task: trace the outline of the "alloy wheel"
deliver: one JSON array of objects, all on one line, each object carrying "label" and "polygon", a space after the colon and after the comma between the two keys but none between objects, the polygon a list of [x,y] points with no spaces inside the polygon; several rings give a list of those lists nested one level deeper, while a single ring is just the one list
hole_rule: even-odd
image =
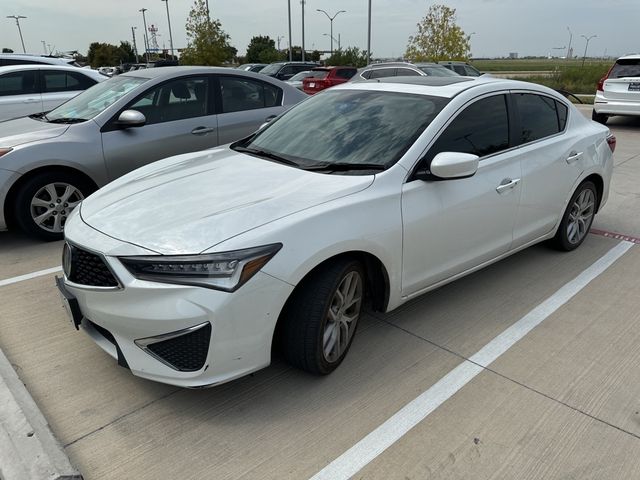
[{"label": "alloy wheel", "polygon": [[592,222],[595,211],[595,196],[592,190],[587,188],[580,193],[573,204],[567,222],[567,238],[570,243],[574,245],[580,243],[587,234]]},{"label": "alloy wheel", "polygon": [[30,207],[31,217],[34,223],[40,228],[48,232],[55,233],[62,233],[66,220],[71,212],[85,197],[80,190],[74,186],[70,184],[62,182],[56,182],[47,184],[37,191],[30,202]]}]

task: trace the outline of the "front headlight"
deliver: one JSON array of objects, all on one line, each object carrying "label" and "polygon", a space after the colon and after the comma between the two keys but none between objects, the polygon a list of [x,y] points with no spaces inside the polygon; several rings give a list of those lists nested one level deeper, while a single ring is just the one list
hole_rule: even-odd
[{"label": "front headlight", "polygon": [[282,244],[278,243],[265,246],[213,254],[173,256],[153,256],[119,257],[123,265],[138,279],[165,283],[199,286],[228,292],[232,292],[238,289],[258,272],[281,248]]}]

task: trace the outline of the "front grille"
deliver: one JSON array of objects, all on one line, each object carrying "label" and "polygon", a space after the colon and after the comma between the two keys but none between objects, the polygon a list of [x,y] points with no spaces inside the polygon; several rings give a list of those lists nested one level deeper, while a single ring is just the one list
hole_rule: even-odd
[{"label": "front grille", "polygon": [[75,246],[70,246],[71,258],[70,272],[65,272],[69,280],[75,284],[99,287],[118,287],[119,283],[110,270],[101,256],[92,253]]},{"label": "front grille", "polygon": [[147,345],[146,349],[165,362],[174,368],[181,371],[196,371],[200,369],[204,366],[208,352],[211,333],[211,324],[209,324],[190,333],[178,336],[170,339]]}]

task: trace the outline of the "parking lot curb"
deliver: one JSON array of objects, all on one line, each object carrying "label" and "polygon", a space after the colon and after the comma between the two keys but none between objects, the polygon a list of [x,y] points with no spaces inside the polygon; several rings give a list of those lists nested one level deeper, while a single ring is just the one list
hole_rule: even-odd
[{"label": "parking lot curb", "polygon": [[55,437],[43,415],[2,351],[0,349],[0,480],[83,480],[82,476],[77,469],[73,467],[62,446]]}]

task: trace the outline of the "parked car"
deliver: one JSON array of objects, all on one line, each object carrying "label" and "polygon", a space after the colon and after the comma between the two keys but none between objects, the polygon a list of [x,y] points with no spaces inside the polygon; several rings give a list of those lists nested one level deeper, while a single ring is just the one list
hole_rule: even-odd
[{"label": "parked car", "polygon": [[314,75],[303,80],[303,90],[308,94],[314,94],[327,88],[347,82],[350,79],[357,73],[357,69],[355,67],[343,66],[337,66],[335,67],[316,67],[310,72]]},{"label": "parked car", "polygon": [[268,65],[262,69],[261,69],[259,73],[281,80],[288,80],[296,74],[303,71],[310,70],[313,68],[318,66],[318,64],[314,62],[277,62]]},{"label": "parked car", "polygon": [[405,62],[390,62],[382,63],[372,64],[359,70],[357,74],[352,77],[350,81],[353,82],[363,81],[371,79],[392,77],[401,76],[431,76],[458,77],[458,74],[435,63],[421,63],[413,64]]},{"label": "parked car", "polygon": [[300,72],[295,75],[288,80],[286,80],[286,84],[287,83],[302,91],[303,89],[303,79],[311,75],[311,71],[310,70],[306,70],[301,72]]},{"label": "parked car", "polygon": [[[97,71],[103,75],[110,77],[118,73],[116,67],[103,66],[98,68]],[[127,70],[127,71],[131,69],[131,65]]]},{"label": "parked car", "polygon": [[475,77],[483,75],[478,69],[466,62],[458,61],[441,61],[437,64],[453,71],[462,76],[468,76]]},{"label": "parked car", "polygon": [[405,77],[374,83],[343,84],[302,102],[250,137],[224,147],[168,158],[130,173],[87,198],[68,220],[63,258],[64,278],[57,281],[75,325],[86,331],[97,344],[137,376],[186,387],[210,386],[242,376],[270,364],[273,344],[280,345],[288,362],[311,373],[328,374],[345,358],[366,303],[385,313],[420,295],[540,241],[552,239],[561,250],[574,250],[585,240],[594,216],[608,199],[614,141],[608,129],[587,119],[564,98],[550,89],[530,83],[493,79]]},{"label": "parked car", "polygon": [[[90,87],[108,78],[97,71],[89,69],[81,69],[76,67],[47,65],[26,64],[13,66],[0,67],[0,121],[24,116],[51,110]],[[0,135],[4,131],[0,126]]]},{"label": "parked car", "polygon": [[261,71],[263,68],[267,66],[267,64],[259,63],[249,63],[247,64],[243,64],[237,67],[237,69],[246,71],[257,72]]},{"label": "parked car", "polygon": [[6,229],[7,223],[18,226],[30,235],[49,240],[61,238],[66,219],[73,207],[99,187],[138,167],[171,155],[201,150],[227,143],[249,135],[263,124],[307,96],[294,88],[275,80],[254,73],[214,67],[167,67],[140,70],[113,77],[94,86],[50,112],[0,123],[0,230]]},{"label": "parked car", "polygon": [[28,54],[0,53],[0,66],[24,65],[27,64],[52,65],[71,66],[80,67],[73,58],[56,57],[43,55]]},{"label": "parked car", "polygon": [[610,116],[619,115],[640,116],[640,55],[629,55],[617,59],[606,75],[598,82],[592,115],[592,120],[605,124]]}]

